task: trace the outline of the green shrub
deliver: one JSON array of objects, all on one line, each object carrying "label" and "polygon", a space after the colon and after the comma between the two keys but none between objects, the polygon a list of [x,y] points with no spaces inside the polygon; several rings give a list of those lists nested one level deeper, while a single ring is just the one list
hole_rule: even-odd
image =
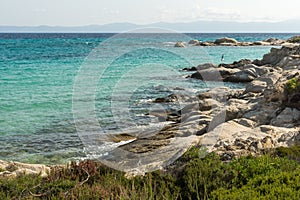
[{"label": "green shrub", "polygon": [[130,200],[141,199],[241,199],[299,199],[300,183],[300,164],[294,160],[298,160],[300,153],[300,146],[296,146],[289,148],[279,148],[265,155],[258,157],[249,156],[236,159],[230,162],[223,162],[218,155],[211,153],[203,157],[204,150],[199,147],[193,147],[187,152],[166,171],[157,171],[148,173],[144,176],[139,176],[129,179],[125,178],[124,173],[109,168],[97,162],[89,160],[77,163],[73,162],[66,168],[54,168],[46,179],[36,176],[21,175],[16,178],[0,178],[0,199],[102,199],[126,199]]},{"label": "green shrub", "polygon": [[295,43],[299,43],[300,41],[300,36],[295,36],[287,40],[288,42]]},{"label": "green shrub", "polygon": [[259,157],[252,157],[250,156],[237,159],[229,163],[222,162],[219,157],[213,154],[209,154],[205,159],[195,159],[186,166],[182,179],[183,195],[185,199],[199,199],[210,198],[213,191],[222,188],[225,190],[229,190],[233,188],[240,188],[247,184],[250,181],[260,176],[273,175],[282,172],[292,172],[300,167],[296,162],[284,158],[274,157],[270,155],[266,155]]},{"label": "green shrub", "polygon": [[264,175],[258,176],[252,179],[246,184],[239,188],[235,187],[229,190],[226,188],[220,188],[212,192],[211,199],[300,199],[300,171],[298,168],[296,171],[290,172],[283,172],[273,173],[269,175]]},{"label": "green shrub", "polygon": [[228,167],[228,165],[224,164],[216,154],[210,154],[203,159],[197,158],[189,162],[184,170],[181,182],[183,190],[183,195],[184,199],[200,199],[205,198],[209,196],[210,191],[217,189],[219,187],[229,187],[231,183],[232,178],[234,174]]},{"label": "green shrub", "polygon": [[291,94],[297,92],[299,89],[300,91],[300,81],[298,77],[295,77],[291,79],[286,83],[286,89],[289,94]]}]

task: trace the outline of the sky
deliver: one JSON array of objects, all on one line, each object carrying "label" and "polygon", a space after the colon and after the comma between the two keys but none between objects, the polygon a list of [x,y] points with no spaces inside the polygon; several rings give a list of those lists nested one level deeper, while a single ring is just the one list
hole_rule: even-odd
[{"label": "sky", "polygon": [[148,24],[158,22],[190,22],[200,20],[240,21],[244,22],[263,21],[280,21],[292,19],[300,19],[300,1],[296,0],[274,1],[276,0],[209,0],[105,0],[13,0],[0,0],[0,25],[17,26],[36,26],[40,25],[61,26],[78,26],[96,24],[104,24],[120,22],[128,22],[138,24]]}]

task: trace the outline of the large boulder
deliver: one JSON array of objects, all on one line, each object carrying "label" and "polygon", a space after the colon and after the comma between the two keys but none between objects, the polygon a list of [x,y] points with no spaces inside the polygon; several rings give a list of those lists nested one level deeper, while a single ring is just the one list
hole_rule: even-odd
[{"label": "large boulder", "polygon": [[248,65],[244,65],[238,68],[238,69],[243,70],[251,69],[251,71],[255,71],[255,76],[260,76],[265,74],[269,72],[269,71],[268,67],[264,66],[257,66],[254,64],[246,64]]},{"label": "large boulder", "polygon": [[278,38],[270,38],[263,40],[263,42],[267,42],[271,43],[275,42],[279,40]]},{"label": "large boulder", "polygon": [[293,50],[293,47],[282,47],[281,49],[275,48],[271,48],[270,53],[264,55],[262,60],[260,61],[255,61],[254,63],[256,64],[265,65],[269,64],[275,66],[283,59],[288,56],[290,55]]},{"label": "large boulder", "polygon": [[190,40],[188,44],[195,45],[199,45],[200,44],[199,40],[197,40],[193,39],[195,40]]},{"label": "large boulder", "polygon": [[[201,144],[207,148],[209,152],[212,151],[219,150],[219,146],[220,147],[224,145],[227,146],[233,146],[236,139],[246,140],[250,138],[253,138],[250,140],[257,139],[262,139],[269,135],[265,133],[264,133],[258,129],[254,129],[249,127],[244,126],[232,120],[221,124],[211,131],[206,134],[202,136],[201,141],[200,139]],[[225,148],[224,151],[228,151],[228,148]],[[235,149],[230,149],[233,150]]]},{"label": "large boulder", "polygon": [[256,79],[258,81],[266,82],[267,86],[269,87],[273,87],[280,77],[282,75],[277,72],[271,72],[266,74],[265,74],[261,76]]},{"label": "large boulder", "polygon": [[226,82],[230,82],[241,83],[250,82],[254,80],[254,79],[258,77],[258,76],[255,69],[251,68],[250,69],[246,69],[241,71],[239,71],[231,75],[226,77],[224,80]]},{"label": "large boulder", "polygon": [[234,134],[239,132],[240,131],[246,131],[251,129],[248,127],[243,126],[233,121],[229,121],[218,126],[211,131],[204,135],[203,136],[201,140],[201,145],[205,146],[208,150],[208,151],[212,151],[215,145],[218,141],[226,139],[226,138],[230,140]]},{"label": "large boulder", "polygon": [[232,64],[225,64],[223,63],[219,65],[219,67],[232,68],[238,68],[242,67],[246,65],[248,65],[252,63],[252,61],[248,59],[241,59],[243,60],[233,62]]},{"label": "large boulder", "polygon": [[221,106],[220,102],[216,101],[218,100],[212,99],[209,98],[209,99],[200,100],[199,103],[199,110],[202,111],[209,111],[218,107],[222,107]]},{"label": "large boulder", "polygon": [[225,38],[216,39],[214,43],[218,45],[225,43],[232,44],[237,44],[238,42],[238,41],[232,38],[223,37]]},{"label": "large boulder", "polygon": [[257,93],[262,93],[265,89],[267,87],[267,83],[263,81],[255,80],[250,83],[246,85],[245,93],[250,93],[248,92]]},{"label": "large boulder", "polygon": [[284,43],[286,41],[276,38],[269,38],[265,40],[263,40],[263,42],[267,42],[271,44],[272,45],[280,45]]},{"label": "large boulder", "polygon": [[294,127],[294,123],[299,120],[300,112],[300,111],[295,108],[294,109],[290,108],[285,108],[276,118],[271,121],[271,124],[275,126],[283,127],[287,127],[290,128]]},{"label": "large boulder", "polygon": [[225,77],[229,76],[239,71],[238,69],[230,69],[222,67],[218,67],[220,68],[209,68],[202,70],[200,70],[195,73],[191,75],[191,78],[200,79],[200,80],[209,81],[222,81],[224,78]]},{"label": "large boulder", "polygon": [[298,55],[293,55],[291,56],[287,56],[282,59],[278,64],[276,64],[284,70],[289,70],[298,69],[298,66],[300,66],[300,56]]},{"label": "large boulder", "polygon": [[299,128],[285,128],[268,125],[264,125],[254,128],[247,125],[245,126],[238,123],[234,120],[223,123],[218,126],[213,130],[202,136],[201,137],[200,143],[207,148],[209,152],[214,151],[219,154],[223,157],[224,154],[228,155],[232,155],[230,159],[234,156],[239,156],[252,154],[255,155],[263,153],[265,149],[274,148],[280,146],[286,146],[295,143],[299,134]]},{"label": "large boulder", "polygon": [[239,99],[231,99],[227,102],[226,109],[226,121],[232,120],[237,118],[241,118],[246,112],[250,110],[250,107],[247,100]]},{"label": "large boulder", "polygon": [[280,106],[280,103],[278,102],[274,102],[267,104],[264,103],[261,98],[256,102],[253,106],[252,104],[252,108],[250,111],[243,115],[243,118],[246,118],[251,120],[255,122],[260,125],[267,124],[269,124],[272,118],[275,116],[276,112]]},{"label": "large boulder", "polygon": [[[241,91],[239,90],[231,90],[230,88],[226,87],[216,87],[218,88],[214,88],[208,91],[197,95],[197,98],[200,100],[204,100],[210,98],[214,99],[220,102],[225,102],[229,97],[230,96],[234,96],[235,94],[235,93],[239,93]],[[237,94],[235,95],[239,95]]]},{"label": "large boulder", "polygon": [[183,47],[181,48],[185,47],[186,47],[186,46],[184,42],[178,42],[173,46],[176,47]]},{"label": "large boulder", "polygon": [[[294,85],[296,86],[295,81],[298,78],[296,77],[300,74],[296,71],[294,70],[288,70],[283,72],[281,76],[276,83],[272,86],[271,86],[264,91],[264,97],[266,102],[278,102],[282,105],[284,105],[290,107],[298,108],[300,106],[300,86],[299,87],[299,88],[294,88],[294,90],[289,90],[289,84]],[[300,82],[299,80],[299,86]]]}]

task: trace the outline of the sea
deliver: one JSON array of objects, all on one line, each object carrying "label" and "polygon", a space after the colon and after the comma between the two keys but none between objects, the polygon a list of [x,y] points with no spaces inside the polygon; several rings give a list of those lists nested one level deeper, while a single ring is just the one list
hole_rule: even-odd
[{"label": "sea", "polygon": [[[60,164],[73,160],[89,158],[91,152],[86,151],[88,145],[95,143],[98,134],[121,133],[133,131],[142,131],[148,126],[156,126],[156,118],[148,114],[155,110],[175,110],[181,108],[185,104],[177,103],[165,105],[152,103],[155,98],[168,96],[174,92],[192,96],[213,87],[224,86],[235,88],[243,88],[244,84],[235,84],[215,82],[206,82],[185,78],[191,73],[181,70],[205,63],[231,63],[245,58],[253,60],[259,59],[273,47],[266,46],[230,47],[217,46],[203,47],[189,45],[185,48],[175,48],[174,44],[178,41],[187,42],[191,39],[197,39],[201,41],[213,41],[218,38],[225,37],[230,37],[240,41],[257,41],[272,38],[286,39],[298,34],[292,33],[148,33],[136,33],[0,33],[0,159],[31,163]],[[105,144],[107,137],[100,137],[101,145]],[[104,153],[97,149],[93,154]],[[224,61],[220,60],[224,54]],[[94,134],[96,137],[88,137]]]}]

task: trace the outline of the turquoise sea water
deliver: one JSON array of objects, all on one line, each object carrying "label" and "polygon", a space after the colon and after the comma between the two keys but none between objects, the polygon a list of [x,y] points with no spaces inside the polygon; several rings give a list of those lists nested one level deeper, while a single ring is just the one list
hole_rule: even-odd
[{"label": "turquoise sea water", "polygon": [[[84,72],[79,71],[91,63],[96,62],[97,69],[104,69],[103,74],[98,74],[99,80],[92,79],[85,84],[96,83],[94,112],[103,131],[115,130],[121,126],[126,127],[147,125],[151,120],[143,115],[154,107],[149,101],[154,98],[166,96],[174,90],[185,91],[192,94],[220,84],[206,83],[196,80],[185,79],[186,73],[180,69],[208,62],[219,64],[221,55],[225,53],[225,62],[230,63],[243,58],[254,59],[259,59],[272,47],[200,47],[174,48],[174,42],[182,40],[188,42],[188,38],[206,41],[226,36],[235,38],[240,41],[254,41],[266,39],[272,37],[286,39],[296,34],[184,34],[132,34],[119,36],[114,34],[32,34],[15,34],[1,33],[0,38],[0,159],[37,163],[59,163],[85,156],[82,143],[77,134],[74,124],[73,108],[74,86],[77,77]],[[121,117],[116,119],[116,115],[123,115],[121,111],[124,106],[129,110],[129,121]],[[231,87],[244,87],[237,84],[225,84]],[[83,101],[86,96],[82,95],[82,99],[76,100]]]}]

